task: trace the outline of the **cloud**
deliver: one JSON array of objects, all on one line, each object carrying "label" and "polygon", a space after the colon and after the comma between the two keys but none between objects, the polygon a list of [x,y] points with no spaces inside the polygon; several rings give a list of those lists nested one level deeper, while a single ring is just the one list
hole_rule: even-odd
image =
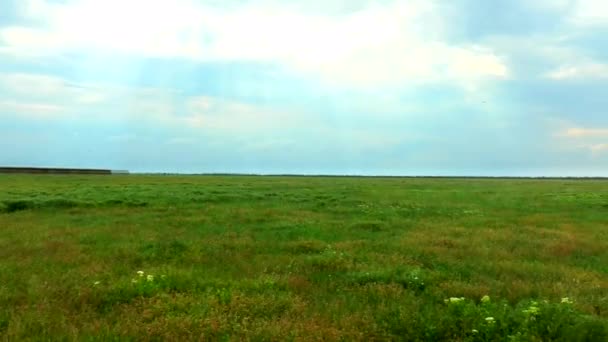
[{"label": "cloud", "polygon": [[[89,150],[100,151],[139,168],[195,168],[205,164],[226,170],[283,169],[309,170],[392,170],[397,173],[425,170],[435,173],[471,170],[481,174],[498,170],[516,170],[524,175],[527,168],[550,169],[553,175],[579,164],[582,170],[606,169],[603,157],[608,143],[605,89],[608,73],[602,2],[583,0],[499,0],[488,2],[473,0],[350,1],[328,0],[289,2],[276,0],[176,1],[12,0],[19,16],[0,15],[0,142],[11,147],[7,132],[46,134],[50,146],[67,162],[94,156]],[[39,143],[14,153],[15,161],[52,154],[39,152]]]},{"label": "cloud", "polygon": [[[218,97],[197,95],[185,95],[173,88],[154,88],[70,82],[60,77],[36,74],[7,73],[0,75],[0,112],[3,116],[43,120],[93,122],[123,121],[144,124],[168,125],[174,128],[184,128],[226,133],[267,132],[311,125],[313,117],[302,111],[281,109],[266,106],[250,104]],[[122,136],[115,136],[111,138],[117,140]],[[320,125],[316,120],[313,124]]]},{"label": "cloud", "polygon": [[0,73],[0,116],[5,116],[16,115],[36,119],[44,120],[64,118],[69,114],[70,110],[63,101],[68,98],[78,100],[83,94],[80,90],[67,85],[61,78],[43,75],[37,75],[17,73]]},{"label": "cloud", "polygon": [[605,144],[599,144],[591,145],[590,148],[592,151],[593,152],[597,154],[601,153],[608,152],[608,143],[603,143]]},{"label": "cloud", "polygon": [[360,7],[351,12],[328,15],[321,11],[305,11],[298,6],[275,2],[253,2],[230,6],[211,6],[187,0],[161,1],[78,0],[58,3],[35,0],[27,0],[24,12],[26,17],[39,18],[38,26],[13,26],[0,29],[0,38],[5,50],[18,54],[42,56],[74,52],[95,53],[108,52],[146,57],[185,58],[203,62],[226,61],[241,61],[257,63],[274,63],[302,75],[315,75],[326,82],[347,85],[368,86],[443,80],[454,82],[478,82],[484,79],[504,79],[510,74],[503,58],[487,47],[471,44],[450,45],[444,39],[448,18],[443,15],[439,2],[418,0],[406,2],[397,1]]},{"label": "cloud", "polygon": [[0,80],[0,86],[6,91],[10,91],[17,94],[32,94],[44,96],[51,96],[56,95],[57,92],[64,91],[67,85],[63,79],[56,77],[44,75],[38,75],[18,73],[11,73],[9,74],[3,74]]},{"label": "cloud", "polygon": [[40,103],[22,103],[8,100],[0,101],[0,113],[15,113],[25,117],[39,119],[56,118],[63,115],[66,111],[65,108],[57,105]]},{"label": "cloud", "polygon": [[[105,84],[75,83],[60,77],[43,74],[5,73],[0,73],[0,116],[17,117],[27,117],[45,120],[56,120],[113,118],[117,116],[116,107],[123,107],[127,109],[131,106],[140,111],[154,110],[158,109],[159,105],[154,108],[143,108],[137,107],[137,100],[146,97],[157,101],[163,97],[149,89],[143,88],[138,89],[121,86],[113,86]],[[107,106],[111,104],[115,105],[110,111]]]},{"label": "cloud", "polygon": [[108,91],[101,88],[87,84],[79,84],[71,83],[60,77],[40,74],[10,73],[0,73],[0,100],[3,105],[3,113],[31,115],[49,119],[56,117],[64,117],[74,112],[74,106],[93,106],[104,101]]},{"label": "cloud", "polygon": [[215,98],[207,96],[197,96],[187,98],[185,102],[186,106],[185,114],[174,119],[191,127],[202,128],[216,132],[220,131],[226,133],[231,132],[235,134],[244,132],[259,131],[271,132],[274,130],[282,130],[310,125],[313,119],[304,113],[292,110],[291,111],[243,103]]},{"label": "cloud", "polygon": [[580,26],[587,26],[608,25],[608,3],[603,0],[577,0],[576,4],[572,19],[574,23]]},{"label": "cloud", "polygon": [[546,76],[551,79],[558,80],[576,79],[580,80],[599,79],[608,79],[608,64],[603,64],[595,62],[577,62],[576,64],[572,65],[561,66],[555,70],[549,72]]},{"label": "cloud", "polygon": [[589,138],[593,137],[608,138],[608,128],[570,128],[560,134],[560,136],[575,138]]},{"label": "cloud", "polygon": [[524,0],[522,5],[530,7],[534,9],[538,9],[552,11],[560,11],[570,9],[576,0],[542,0],[530,1]]},{"label": "cloud", "polygon": [[566,146],[574,146],[579,150],[583,150],[590,154],[593,157],[598,157],[608,151],[608,128],[587,128],[573,127],[560,131],[557,135]]},{"label": "cloud", "polygon": [[[328,113],[269,104],[256,104],[214,96],[195,94],[185,94],[170,88],[152,88],[77,82],[53,76],[34,74],[2,74],[0,79],[11,81],[0,86],[0,111],[4,121],[17,123],[21,126],[41,123],[43,127],[53,127],[54,139],[59,140],[81,141],[85,145],[97,141],[102,141],[110,146],[127,146],[131,149],[158,149],[162,146],[178,146],[196,149],[232,151],[231,156],[239,154],[271,153],[276,163],[282,158],[289,159],[299,153],[305,154],[312,159],[315,155],[340,154],[340,158],[356,160],[371,154],[386,153],[395,149],[400,143],[413,138],[404,136],[404,130],[383,131],[382,126],[374,127],[350,122],[348,115],[341,118],[338,126],[327,118]],[[361,119],[396,124],[391,118],[374,119],[373,115]],[[95,96],[96,100],[94,106],[81,99]],[[15,86],[11,94],[3,87],[12,82]],[[139,158],[148,158],[146,153]],[[333,112],[328,115],[339,115]]]}]

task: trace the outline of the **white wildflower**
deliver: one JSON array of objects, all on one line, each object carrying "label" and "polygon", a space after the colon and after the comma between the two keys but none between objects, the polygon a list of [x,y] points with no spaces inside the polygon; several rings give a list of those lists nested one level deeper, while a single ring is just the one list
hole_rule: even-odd
[{"label": "white wildflower", "polygon": [[463,301],[466,299],[463,297],[459,297],[461,298],[455,297],[451,297],[450,299],[449,297],[449,302],[455,304]]},{"label": "white wildflower", "polygon": [[537,307],[537,303],[536,302],[532,302],[532,303],[528,309],[522,311],[525,313],[532,316],[536,316],[540,313],[540,309]]},{"label": "white wildflower", "polygon": [[152,282],[154,280],[154,276],[152,275],[147,275],[147,281]]},{"label": "white wildflower", "polygon": [[144,272],[140,270],[141,271],[137,271],[137,274],[141,277],[145,276],[144,275]]}]

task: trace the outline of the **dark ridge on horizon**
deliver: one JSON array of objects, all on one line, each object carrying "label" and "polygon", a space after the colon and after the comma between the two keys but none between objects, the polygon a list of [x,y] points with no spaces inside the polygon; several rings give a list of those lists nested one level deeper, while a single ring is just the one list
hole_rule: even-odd
[{"label": "dark ridge on horizon", "polygon": [[257,177],[292,177],[331,178],[417,178],[440,179],[515,179],[562,180],[608,180],[608,177],[598,176],[583,176],[579,177],[571,176],[456,176],[448,175],[444,176],[422,175],[356,175],[316,174],[274,174],[252,173],[190,173],[168,172],[132,172],[131,175],[161,175],[206,176],[210,176]]},{"label": "dark ridge on horizon", "polygon": [[191,176],[219,176],[242,177],[300,177],[323,178],[391,178],[418,179],[422,178],[433,179],[522,179],[545,180],[608,180],[607,176],[582,176],[578,177],[574,176],[482,176],[478,175],[474,176],[450,175],[381,175],[333,174],[321,174],[269,173],[240,173],[218,172],[205,173],[155,172],[130,172],[126,170],[97,169],[89,168],[40,167],[26,167],[0,166],[0,174],[4,173],[27,174],[98,174],[102,175],[115,174],[148,175],[164,175],[168,176],[172,175]]},{"label": "dark ridge on horizon", "polygon": [[44,167],[0,167],[0,173],[15,174],[81,174],[102,175],[123,174],[127,174],[129,171],[121,170],[100,169],[78,168],[66,168]]}]

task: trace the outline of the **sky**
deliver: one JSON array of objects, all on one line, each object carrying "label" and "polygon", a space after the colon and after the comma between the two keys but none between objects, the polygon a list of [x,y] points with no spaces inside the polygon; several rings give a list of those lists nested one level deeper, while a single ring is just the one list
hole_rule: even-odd
[{"label": "sky", "polygon": [[604,0],[300,0],[0,0],[0,165],[108,168],[141,172],[307,174],[523,176],[608,176],[608,2]]}]

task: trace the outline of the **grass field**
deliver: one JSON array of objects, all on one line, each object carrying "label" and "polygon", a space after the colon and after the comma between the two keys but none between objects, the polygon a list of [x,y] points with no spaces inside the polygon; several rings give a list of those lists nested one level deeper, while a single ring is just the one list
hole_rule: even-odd
[{"label": "grass field", "polygon": [[0,175],[0,336],[7,340],[288,340],[535,341],[608,341],[608,181],[546,180],[442,179],[200,176],[58,176]]}]

